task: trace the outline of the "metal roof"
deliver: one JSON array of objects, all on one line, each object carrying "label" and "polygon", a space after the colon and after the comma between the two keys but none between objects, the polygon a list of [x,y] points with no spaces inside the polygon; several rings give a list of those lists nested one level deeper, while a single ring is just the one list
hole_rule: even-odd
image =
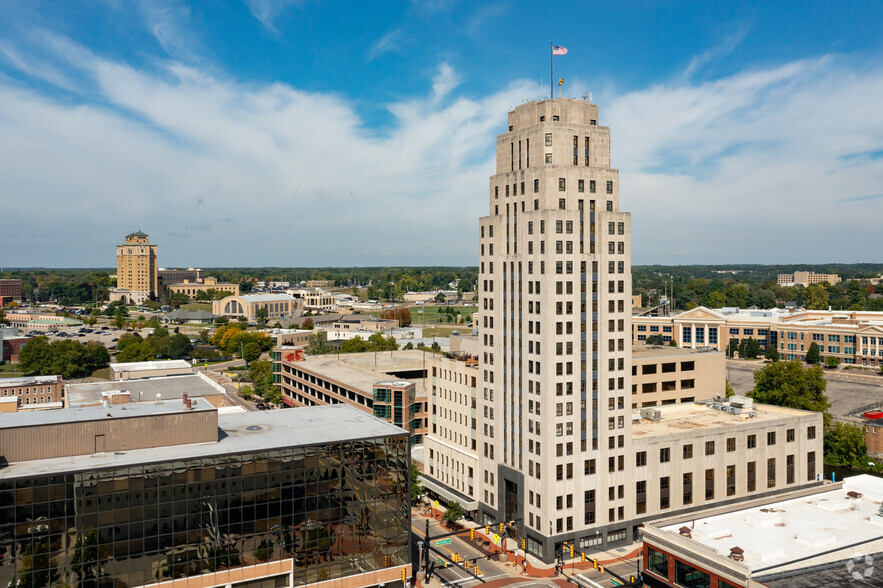
[{"label": "metal roof", "polygon": [[[49,475],[162,462],[213,457],[239,453],[278,450],[284,448],[324,445],[341,442],[409,435],[407,431],[351,406],[341,404],[232,414],[218,414],[219,438],[217,442],[201,443],[39,460],[13,463],[0,470],[0,480],[39,475]],[[200,406],[208,405],[204,399],[193,399]],[[47,415],[50,411],[43,411],[40,415]],[[30,416],[19,414],[11,416]]]}]

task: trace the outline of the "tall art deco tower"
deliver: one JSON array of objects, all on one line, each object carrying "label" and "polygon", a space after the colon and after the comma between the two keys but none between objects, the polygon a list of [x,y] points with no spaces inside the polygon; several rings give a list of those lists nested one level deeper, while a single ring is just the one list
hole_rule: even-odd
[{"label": "tall art deco tower", "polygon": [[553,99],[526,103],[508,112],[508,130],[497,138],[496,174],[490,178],[489,215],[480,219],[480,267],[479,271],[481,352],[477,418],[480,424],[479,469],[476,487],[483,520],[518,520],[534,552],[550,552],[559,539],[587,535],[587,528],[605,531],[634,516],[634,493],[621,490],[634,485],[628,457],[631,453],[631,312],[630,213],[620,212],[618,172],[610,167],[610,128],[599,125],[598,107],[582,99]]}]

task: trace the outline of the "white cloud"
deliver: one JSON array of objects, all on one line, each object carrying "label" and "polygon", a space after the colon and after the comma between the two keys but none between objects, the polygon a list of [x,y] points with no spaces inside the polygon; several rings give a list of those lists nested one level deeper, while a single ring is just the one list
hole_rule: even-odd
[{"label": "white cloud", "polygon": [[[13,201],[4,211],[12,229],[0,236],[0,247],[13,253],[5,263],[16,265],[112,265],[114,244],[135,225],[146,230],[159,245],[162,265],[265,265],[474,263],[476,218],[487,211],[487,177],[492,171],[494,135],[504,128],[507,107],[539,91],[531,82],[520,82],[482,99],[448,98],[457,77],[448,65],[442,64],[425,99],[390,105],[395,127],[381,138],[366,131],[349,103],[336,97],[304,92],[282,84],[255,86],[212,77],[200,70],[175,63],[156,75],[94,57],[85,66],[108,107],[62,104],[28,90],[0,87],[0,172]],[[50,252],[9,245],[31,239],[28,231],[37,210],[43,226],[65,228],[45,233],[43,241],[57,246]]]},{"label": "white cloud", "polygon": [[[488,176],[493,173],[495,136],[504,130],[507,110],[546,91],[534,82],[518,81],[487,96],[464,97],[458,72],[444,61],[433,74],[424,95],[388,104],[393,123],[378,133],[368,130],[349,99],[309,92],[284,84],[254,84],[234,80],[206,65],[169,61],[149,72],[93,54],[70,40],[46,33],[39,37],[42,53],[8,43],[0,47],[4,59],[22,72],[49,84],[89,86],[89,103],[77,103],[0,76],[0,177],[4,177],[4,226],[0,240],[5,265],[113,265],[113,245],[132,228],[143,228],[159,245],[162,265],[298,265],[475,264],[477,218],[487,213]],[[612,128],[612,165],[621,171],[623,209],[633,212],[635,263],[813,262],[874,260],[882,215],[883,125],[876,100],[883,92],[883,68],[842,57],[828,57],[745,71],[715,81],[697,82],[683,75],[662,84],[603,99],[600,122]]]},{"label": "white cloud", "polygon": [[381,56],[401,49],[404,42],[404,38],[403,29],[399,28],[390,31],[377,40],[372,46],[369,51],[368,56],[369,61],[376,59]]},{"label": "white cloud", "polygon": [[770,69],[745,72],[713,82],[693,84],[680,80],[620,96],[601,115],[613,132],[613,166],[622,169],[622,207],[634,212],[633,251],[636,263],[661,262],[816,262],[872,260],[875,253],[861,244],[874,242],[883,212],[883,200],[854,198],[877,194],[883,178],[883,158],[849,158],[853,154],[883,148],[883,121],[877,113],[877,98],[883,91],[883,68],[852,63],[841,57],[796,62]]},{"label": "white cloud", "polygon": [[269,30],[274,33],[278,33],[275,24],[276,18],[289,7],[302,5],[305,0],[244,0],[254,17],[258,20]]}]

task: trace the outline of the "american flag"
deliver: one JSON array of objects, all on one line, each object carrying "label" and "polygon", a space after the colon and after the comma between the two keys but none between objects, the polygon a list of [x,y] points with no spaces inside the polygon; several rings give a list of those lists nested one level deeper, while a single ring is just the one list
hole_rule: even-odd
[{"label": "american flag", "polygon": [[552,45],[552,54],[555,55],[565,55],[569,52],[568,51],[565,47],[557,46]]}]

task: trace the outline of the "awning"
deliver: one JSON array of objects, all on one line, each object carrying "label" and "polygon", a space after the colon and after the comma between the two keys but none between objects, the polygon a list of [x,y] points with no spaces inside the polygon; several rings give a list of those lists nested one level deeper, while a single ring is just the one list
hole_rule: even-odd
[{"label": "awning", "polygon": [[478,500],[473,500],[444,484],[428,477],[424,474],[420,475],[420,484],[429,490],[434,492],[450,501],[456,501],[463,507],[464,511],[476,511],[478,508]]}]

